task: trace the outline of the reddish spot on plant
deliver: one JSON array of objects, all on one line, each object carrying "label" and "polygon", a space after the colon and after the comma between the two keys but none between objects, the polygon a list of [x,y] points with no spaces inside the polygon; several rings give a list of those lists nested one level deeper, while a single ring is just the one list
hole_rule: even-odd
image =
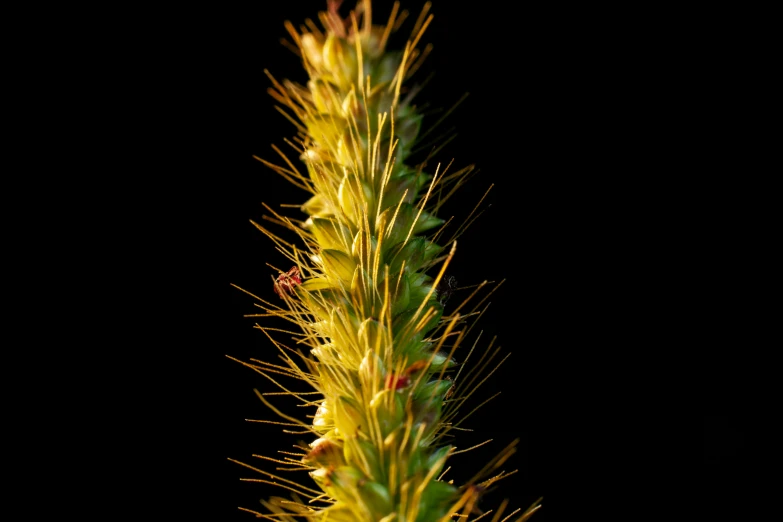
[{"label": "reddish spot on plant", "polygon": [[293,293],[295,287],[302,283],[299,270],[297,266],[294,266],[287,272],[280,274],[274,284],[274,291],[281,297],[283,297],[283,292],[287,292],[289,294]]},{"label": "reddish spot on plant", "polygon": [[410,378],[406,376],[402,375],[397,375],[393,373],[387,374],[385,385],[386,389],[391,389],[398,390],[406,387],[410,385]]}]

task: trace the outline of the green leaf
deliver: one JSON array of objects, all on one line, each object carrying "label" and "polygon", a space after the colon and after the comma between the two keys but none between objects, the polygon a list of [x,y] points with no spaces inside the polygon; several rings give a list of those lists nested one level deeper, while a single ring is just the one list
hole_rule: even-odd
[{"label": "green leaf", "polygon": [[370,401],[370,409],[375,416],[380,426],[383,438],[394,430],[402,423],[404,416],[404,405],[400,396],[395,390],[383,390],[376,393]]},{"label": "green leaf", "polygon": [[305,280],[299,287],[309,292],[331,288],[331,285],[327,279],[323,277],[315,277]]},{"label": "green leaf", "polygon": [[431,306],[425,307],[418,313],[418,309],[411,308],[395,317],[393,321],[393,330],[395,338],[399,335],[413,335],[419,332],[426,334],[436,326],[440,320],[443,312],[442,306],[436,301],[430,301]]},{"label": "green leaf", "polygon": [[352,235],[349,228],[335,219],[325,218],[313,218],[311,228],[317,242],[322,249],[334,249],[349,253],[352,242]]},{"label": "green leaf", "polygon": [[443,352],[438,352],[432,356],[432,362],[430,368],[433,370],[440,370],[444,364],[449,368],[455,367],[457,364],[447,353]]},{"label": "green leaf", "polygon": [[326,249],[321,251],[321,258],[324,263],[325,271],[328,276],[337,277],[347,287],[350,285],[356,268],[356,264],[352,258],[342,251],[333,249]]},{"label": "green leaf", "polygon": [[445,379],[441,380],[434,380],[421,385],[415,394],[416,399],[424,399],[436,396],[443,397],[453,383],[450,380]]},{"label": "green leaf", "polygon": [[338,189],[338,202],[345,216],[358,228],[363,224],[365,213],[369,216],[374,215],[376,202],[372,189],[368,184],[360,180],[357,175],[346,173],[341,182]]},{"label": "green leaf", "polygon": [[[345,444],[344,456],[347,462],[354,463],[355,467],[362,469],[367,476],[376,477],[383,477],[384,475],[379,463],[378,453],[378,449],[371,441],[354,439]],[[365,465],[369,466],[369,469],[364,469]],[[360,451],[361,455],[356,454]]]},{"label": "green leaf", "polygon": [[387,487],[377,482],[366,482],[358,489],[363,501],[370,511],[375,515],[376,519],[382,517],[393,510],[393,499]]},{"label": "green leaf", "polygon": [[385,256],[386,263],[388,263],[390,273],[395,274],[401,270],[403,263],[408,270],[413,272],[418,271],[424,259],[426,243],[424,237],[413,237],[406,243],[399,243],[388,251]]},{"label": "green leaf", "polygon": [[351,437],[355,435],[358,428],[362,425],[363,421],[362,408],[351,398],[340,395],[334,405],[334,421],[336,426],[343,437]]},{"label": "green leaf", "polygon": [[433,214],[423,211],[416,222],[413,232],[415,234],[419,234],[426,231],[440,226],[445,222],[443,219],[439,218]]},{"label": "green leaf", "polygon": [[411,236],[416,236],[423,232],[434,228],[443,224],[443,220],[425,211],[419,213],[419,209],[407,203],[403,203],[398,207],[391,207],[383,211],[379,217],[377,228],[377,233],[384,236],[387,247],[385,250],[390,250]]},{"label": "green leaf", "polygon": [[437,469],[434,474],[435,476],[439,475],[440,471],[445,463],[448,455],[452,448],[452,446],[448,445],[437,449],[428,457],[427,462],[427,470]]},{"label": "green leaf", "polygon": [[323,217],[333,215],[333,210],[327,199],[322,194],[316,194],[301,206],[301,210],[311,216],[316,217]]},{"label": "green leaf", "polygon": [[338,115],[325,113],[327,114],[319,114],[308,117],[305,121],[309,134],[317,142],[328,148],[335,148],[338,142],[344,135],[348,127],[347,121]]},{"label": "green leaf", "polygon": [[352,242],[351,253],[358,263],[367,266],[371,266],[372,265],[377,247],[377,240],[375,236],[369,235],[360,227],[360,231],[356,233]]},{"label": "green leaf", "polygon": [[428,483],[421,498],[418,515],[415,522],[427,522],[441,519],[448,514],[447,509],[458,499],[458,491],[456,487],[445,482],[437,481],[433,481]]},{"label": "green leaf", "polygon": [[357,342],[362,349],[367,349],[375,351],[381,351],[385,345],[391,342],[391,338],[388,334],[387,329],[382,323],[372,318],[366,318],[360,325],[357,332]]}]

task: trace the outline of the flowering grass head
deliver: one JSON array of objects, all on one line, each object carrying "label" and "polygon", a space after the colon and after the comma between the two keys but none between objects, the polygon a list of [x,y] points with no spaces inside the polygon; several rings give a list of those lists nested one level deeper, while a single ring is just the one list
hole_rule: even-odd
[{"label": "flowering grass head", "polygon": [[[281,164],[260,160],[308,194],[299,217],[287,217],[269,208],[271,220],[296,234],[298,243],[289,242],[262,225],[255,225],[275,243],[288,264],[272,276],[273,296],[254,296],[264,316],[276,316],[294,324],[294,332],[259,326],[277,348],[284,363],[243,362],[313,411],[309,422],[280,411],[265,394],[257,392],[262,401],[288,423],[303,428],[312,438],[295,453],[275,461],[309,472],[312,482],[305,485],[250,466],[266,478],[256,480],[276,483],[292,492],[294,500],[273,499],[263,502],[270,513],[253,513],[268,518],[292,520],[297,516],[334,521],[440,521],[477,512],[477,501],[486,488],[509,474],[496,471],[514,450],[511,446],[463,486],[444,478],[448,458],[457,453],[449,441],[463,419],[456,419],[457,410],[489,376],[498,350],[487,349],[473,362],[473,349],[459,365],[453,356],[481,312],[486,296],[470,306],[487,283],[478,286],[463,302],[447,312],[445,306],[457,282],[444,274],[456,251],[456,238],[464,227],[448,238],[443,237],[446,222],[437,213],[473,171],[470,167],[452,172],[448,166],[425,171],[426,164],[407,164],[422,133],[423,118],[413,101],[418,88],[407,86],[429,51],[418,46],[432,20],[428,4],[415,22],[404,50],[388,51],[389,38],[407,15],[396,3],[385,25],[373,25],[370,0],[361,1],[345,18],[339,14],[340,2],[331,0],[319,17],[322,29],[309,19],[301,29],[285,24],[309,77],[306,85],[272,79],[270,93],[299,132],[291,142],[296,159],[280,152]],[[282,378],[294,378],[306,384],[309,391],[294,391]],[[537,507],[511,513],[524,521]]]}]

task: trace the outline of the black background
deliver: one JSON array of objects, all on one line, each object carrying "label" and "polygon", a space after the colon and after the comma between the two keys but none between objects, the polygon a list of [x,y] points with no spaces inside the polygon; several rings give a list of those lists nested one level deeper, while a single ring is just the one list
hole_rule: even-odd
[{"label": "black background", "polygon": [[[466,92],[471,94],[443,126],[456,128],[457,136],[435,159],[460,167],[474,163],[480,171],[441,215],[465,217],[492,183],[485,214],[460,239],[451,272],[463,286],[505,278],[480,326],[512,355],[478,395],[502,394],[471,417],[461,448],[492,438],[492,444],[454,459],[455,479],[476,469],[514,438],[522,439],[507,468],[520,470],[487,496],[480,506],[491,509],[507,497],[521,509],[544,495],[539,520],[575,519],[557,513],[567,505],[576,515],[593,516],[596,510],[666,512],[668,503],[686,502],[697,512],[722,512],[732,500],[742,457],[743,415],[734,376],[742,371],[724,349],[738,344],[739,326],[724,319],[733,283],[710,284],[726,265],[726,242],[736,240],[731,211],[719,206],[720,180],[704,181],[717,163],[725,168],[737,160],[713,138],[723,124],[709,109],[713,99],[702,78],[711,74],[709,60],[691,61],[673,48],[681,38],[676,27],[664,35],[637,13],[628,13],[619,26],[605,12],[520,8],[505,15],[497,7],[436,1],[433,22],[424,39],[435,46],[418,78],[436,73],[417,99],[436,108],[450,107]],[[171,164],[156,166],[178,180],[170,229],[164,235],[165,281],[182,290],[169,305],[177,323],[171,342],[182,378],[160,414],[172,436],[163,444],[161,460],[176,462],[164,500],[174,510],[225,520],[250,520],[238,507],[259,508],[258,498],[286,492],[270,486],[240,482],[239,478],[259,476],[227,460],[236,459],[270,470],[276,465],[251,457],[254,452],[270,456],[298,442],[274,427],[244,422],[249,418],[271,418],[252,390],[273,391],[270,382],[226,357],[271,359],[275,350],[243,315],[254,312],[253,300],[230,284],[273,300],[270,265],[285,263],[266,238],[249,223],[265,214],[262,205],[299,204],[307,197],[252,157],[276,160],[271,143],[283,147],[296,130],[273,107],[264,68],[280,79],[307,80],[296,56],[279,44],[286,18],[298,25],[324,7],[320,1],[184,12],[176,31],[155,62],[163,80],[153,135]],[[374,2],[376,20],[386,19],[391,2]],[[399,35],[411,26],[423,2],[403,3],[413,14]]]}]

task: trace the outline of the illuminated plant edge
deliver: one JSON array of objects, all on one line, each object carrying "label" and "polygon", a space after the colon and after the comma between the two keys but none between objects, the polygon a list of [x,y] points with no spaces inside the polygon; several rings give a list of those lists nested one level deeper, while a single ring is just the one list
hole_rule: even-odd
[{"label": "illuminated plant edge", "polygon": [[[481,513],[476,502],[489,486],[513,473],[499,468],[514,453],[516,440],[461,487],[446,479],[446,460],[461,451],[446,442],[474,410],[457,418],[458,410],[506,359],[495,362],[501,348],[479,346],[480,333],[459,365],[453,355],[472,330],[494,288],[486,281],[470,289],[466,298],[447,313],[444,307],[457,287],[454,278],[444,274],[456,251],[456,239],[475,218],[481,202],[449,238],[443,237],[448,224],[436,214],[474,170],[470,166],[453,172],[439,164],[429,173],[426,161],[412,167],[405,163],[434,127],[422,132],[422,116],[413,102],[419,87],[406,85],[432,49],[417,47],[432,18],[426,3],[402,52],[386,50],[390,35],[400,28],[407,15],[396,2],[385,25],[371,25],[371,0],[364,0],[344,19],[339,13],[340,1],[327,1],[327,11],[318,14],[323,30],[310,20],[297,30],[289,21],[285,24],[310,79],[305,86],[272,78],[270,93],[299,132],[289,144],[299,156],[299,166],[277,147],[282,163],[259,160],[311,196],[300,208],[308,218],[287,217],[265,205],[271,222],[297,234],[300,247],[254,222],[291,264],[275,274],[269,298],[252,295],[261,311],[251,317],[285,319],[300,331],[257,325],[277,348],[282,365],[258,360],[239,361],[279,386],[280,392],[255,394],[283,420],[271,421],[309,433],[313,440],[296,452],[278,451],[283,457],[262,457],[292,470],[307,470],[315,483],[302,483],[236,460],[262,477],[243,480],[275,484],[289,491],[290,498],[276,497],[262,501],[266,513],[239,508],[272,520],[316,519],[334,521],[443,521],[455,516],[524,521],[540,508],[539,501],[522,513],[520,508],[505,514],[507,500],[497,510]],[[315,410],[310,423],[280,411],[268,396],[286,394]],[[284,378],[303,380],[311,389],[303,392],[291,389]],[[289,345],[279,339],[282,335],[295,342]]]}]

